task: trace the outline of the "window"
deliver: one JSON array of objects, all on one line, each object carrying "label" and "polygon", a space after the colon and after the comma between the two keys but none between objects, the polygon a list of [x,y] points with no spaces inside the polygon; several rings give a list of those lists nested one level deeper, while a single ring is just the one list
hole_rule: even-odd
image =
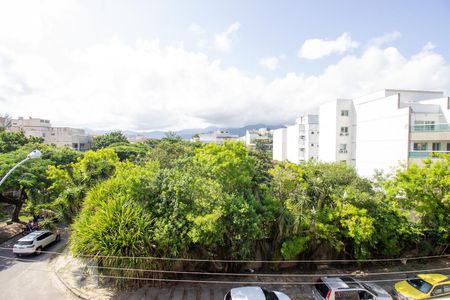
[{"label": "window", "polygon": [[450,284],[447,284],[443,285],[443,292],[446,293],[450,293]]},{"label": "window", "polygon": [[311,131],[312,136],[314,133],[314,131]]},{"label": "window", "polygon": [[314,144],[312,142],[311,147],[314,147]]},{"label": "window", "polygon": [[431,294],[432,296],[439,295],[443,293],[443,288],[442,286],[439,286],[435,287],[435,288]]},{"label": "window", "polygon": [[432,150],[435,151],[440,151],[441,149],[441,143],[432,143]]},{"label": "window", "polygon": [[427,150],[427,143],[414,143],[413,146],[413,150],[416,151],[423,151]]},{"label": "window", "polygon": [[340,135],[343,136],[347,136],[349,132],[349,128],[346,126],[342,126],[344,127],[341,127],[340,131]]},{"label": "window", "polygon": [[329,288],[320,278],[315,285],[314,287],[323,298],[325,298],[327,295],[329,291]]},{"label": "window", "polygon": [[434,130],[434,127],[435,121],[416,121],[415,120],[414,125],[419,125],[417,126],[416,127],[416,131],[430,131]]},{"label": "window", "polygon": [[349,116],[349,110],[341,110],[341,116]]},{"label": "window", "polygon": [[450,143],[447,143],[447,151],[450,151]]},{"label": "window", "polygon": [[347,151],[347,144],[340,144],[339,147],[339,151]]}]

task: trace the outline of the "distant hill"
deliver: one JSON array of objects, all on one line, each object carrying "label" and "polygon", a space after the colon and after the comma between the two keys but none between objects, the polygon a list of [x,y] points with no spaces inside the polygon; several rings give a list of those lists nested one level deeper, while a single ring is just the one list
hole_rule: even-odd
[{"label": "distant hill", "polygon": [[[262,128],[276,129],[279,128],[284,127],[284,125],[273,125],[257,124],[252,125],[248,125],[243,127],[235,128],[227,128],[212,126],[204,128],[200,128],[184,129],[176,132],[176,134],[183,138],[187,140],[191,139],[194,134],[206,133],[211,132],[215,130],[228,130],[232,134],[236,135],[241,136],[245,135],[246,130],[252,130]],[[125,136],[129,137],[140,136],[144,136],[148,138],[160,139],[166,136],[167,131],[145,131],[141,132],[135,131],[125,130],[121,132],[123,132]],[[93,135],[97,135],[104,134],[112,131],[96,130],[86,129],[86,132]]]}]

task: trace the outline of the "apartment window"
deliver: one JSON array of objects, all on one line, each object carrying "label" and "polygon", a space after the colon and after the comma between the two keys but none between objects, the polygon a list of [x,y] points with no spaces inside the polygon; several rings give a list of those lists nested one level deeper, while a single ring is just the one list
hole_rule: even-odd
[{"label": "apartment window", "polygon": [[432,150],[435,151],[440,151],[441,149],[441,143],[432,143]]},{"label": "apartment window", "polygon": [[314,144],[312,142],[311,147],[314,147]]},{"label": "apartment window", "polygon": [[314,133],[314,131],[311,131],[312,136]]},{"label": "apartment window", "polygon": [[46,134],[44,133],[42,133],[42,137],[46,137]]},{"label": "apartment window", "polygon": [[349,128],[345,126],[343,126],[342,128],[341,126],[340,135],[343,136],[348,136],[349,132]]},{"label": "apartment window", "polygon": [[450,143],[447,143],[447,151],[450,151]]},{"label": "apartment window", "polygon": [[435,121],[415,121],[414,125],[416,125],[415,128],[416,131],[433,131],[435,128]]},{"label": "apartment window", "polygon": [[427,143],[414,143],[413,146],[413,150],[416,151],[423,151],[427,150]]},{"label": "apartment window", "polygon": [[349,110],[341,110],[341,116],[349,116]]},{"label": "apartment window", "polygon": [[340,144],[339,147],[339,153],[347,153],[347,144]]}]

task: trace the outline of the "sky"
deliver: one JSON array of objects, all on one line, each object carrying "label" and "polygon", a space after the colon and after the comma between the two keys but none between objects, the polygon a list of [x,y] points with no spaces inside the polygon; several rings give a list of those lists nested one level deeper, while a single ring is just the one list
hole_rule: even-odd
[{"label": "sky", "polygon": [[0,0],[0,114],[50,119],[53,125],[108,130],[176,130],[211,126],[234,127],[262,123],[269,125],[290,124],[301,114],[317,112],[319,105],[337,98],[352,98],[386,88],[437,90],[450,94],[450,1],[383,0],[363,1],[268,1],[260,0],[234,1],[114,0]]}]

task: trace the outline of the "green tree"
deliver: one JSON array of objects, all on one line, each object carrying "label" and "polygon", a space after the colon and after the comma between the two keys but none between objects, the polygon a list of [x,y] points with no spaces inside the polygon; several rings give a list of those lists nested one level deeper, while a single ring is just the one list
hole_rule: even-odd
[{"label": "green tree", "polygon": [[27,138],[24,133],[23,131],[12,132],[6,131],[0,131],[0,153],[5,153],[9,152],[14,151],[27,144],[32,143],[43,143],[43,139],[42,138],[32,137]]},{"label": "green tree", "polygon": [[50,166],[47,172],[47,176],[52,182],[50,189],[55,199],[52,203],[52,209],[60,214],[65,219],[69,221],[78,214],[87,191],[91,188],[113,175],[119,162],[119,158],[112,148],[106,148],[95,151],[88,151],[84,154],[83,158],[67,166]]},{"label": "green tree", "polygon": [[450,155],[443,155],[437,160],[425,159],[422,166],[413,164],[406,168],[401,168],[390,178],[384,182],[384,186],[387,198],[393,202],[397,202],[399,207],[406,212],[407,212],[411,219],[421,226],[427,240],[431,241],[432,244],[437,243],[440,245],[448,245],[450,238]]},{"label": "green tree", "polygon": [[93,137],[91,145],[92,150],[96,150],[108,147],[109,146],[118,143],[124,143],[128,144],[129,142],[128,140],[122,132],[118,131],[113,131],[113,132],[101,135],[95,136]]},{"label": "green tree", "polygon": [[27,202],[31,209],[41,204],[47,203],[51,201],[51,191],[50,193],[51,180],[46,177],[46,172],[49,167],[57,165],[62,168],[69,164],[77,159],[79,153],[73,150],[66,148],[57,148],[53,146],[38,144],[27,144],[16,150],[8,153],[0,154],[0,174],[5,174],[15,165],[24,158],[34,149],[40,150],[43,154],[40,158],[28,161],[17,168],[7,179],[1,187],[0,202],[16,205],[12,217],[12,221],[19,221],[19,215],[23,207]]}]

